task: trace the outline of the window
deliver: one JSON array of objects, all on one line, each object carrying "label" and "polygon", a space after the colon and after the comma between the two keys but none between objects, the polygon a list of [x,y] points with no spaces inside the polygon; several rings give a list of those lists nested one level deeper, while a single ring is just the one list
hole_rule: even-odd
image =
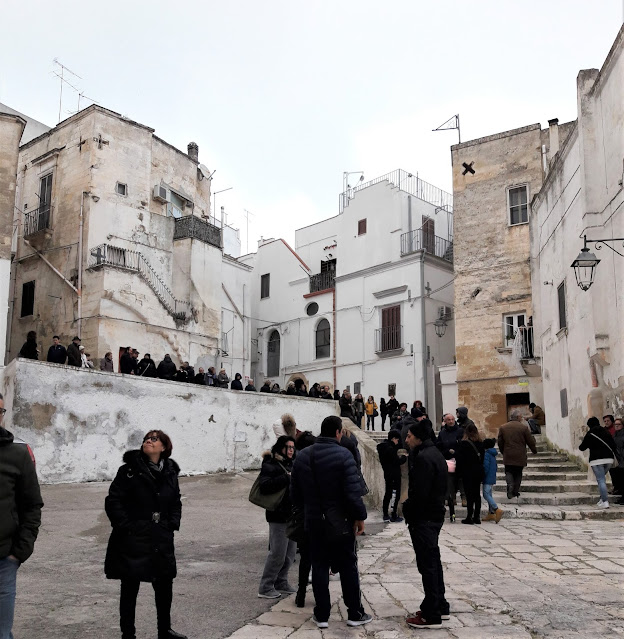
[{"label": "window", "polygon": [[35,281],[23,283],[22,292],[21,317],[30,316],[34,314],[34,305],[35,285]]},{"label": "window", "polygon": [[525,184],[524,186],[515,187],[508,189],[509,224],[512,225],[523,224],[528,222],[528,188]]},{"label": "window", "polygon": [[568,417],[568,408],[567,389],[561,389],[560,392],[561,418]]},{"label": "window", "polygon": [[516,314],[511,314],[503,316],[504,344],[506,347],[510,347],[513,343],[519,327],[526,325],[524,313],[520,313]]},{"label": "window", "polygon": [[368,220],[364,219],[358,221],[358,236],[361,235],[366,234],[367,230],[367,221]]},{"label": "window", "polygon": [[382,323],[380,331],[380,343],[376,345],[377,352],[382,352],[400,349],[402,347],[401,332],[401,310],[400,305],[383,308],[381,313]]},{"label": "window", "polygon": [[127,196],[127,184],[126,184],[118,182],[116,184],[116,193],[123,196]]},{"label": "window", "polygon": [[261,276],[261,293],[260,295],[261,299],[268,298],[270,293],[270,274],[265,274]]},{"label": "window", "polygon": [[315,302],[312,302],[306,306],[306,312],[308,316],[313,316],[317,314],[319,309],[319,305]]},{"label": "window", "polygon": [[280,336],[278,331],[274,330],[269,337],[267,359],[267,377],[273,377],[278,376],[280,372]]},{"label": "window", "polygon": [[559,285],[557,290],[558,298],[559,329],[560,330],[567,327],[566,310],[565,287],[565,281]]},{"label": "window", "polygon": [[167,214],[175,218],[181,218],[183,215],[185,204],[185,200],[172,191],[170,191],[170,200],[167,204]]},{"label": "window", "polygon": [[51,204],[52,184],[53,174],[51,173],[40,179],[39,206],[40,211],[49,211]]},{"label": "window", "polygon": [[356,395],[361,393],[361,382],[355,382],[353,386],[353,391],[355,395]]},{"label": "window", "polygon": [[396,396],[396,383],[390,383],[392,384],[388,384],[388,395],[391,396]]},{"label": "window", "polygon": [[422,246],[427,252],[435,255],[435,220],[426,216],[422,216]]},{"label": "window", "polygon": [[316,359],[330,357],[330,346],[331,336],[330,325],[327,319],[321,319],[316,328]]}]

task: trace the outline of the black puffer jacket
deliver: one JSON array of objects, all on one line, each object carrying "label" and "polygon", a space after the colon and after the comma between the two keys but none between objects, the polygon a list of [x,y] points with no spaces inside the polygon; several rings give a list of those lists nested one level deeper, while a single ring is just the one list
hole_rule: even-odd
[{"label": "black puffer jacket", "polygon": [[41,509],[43,505],[34,464],[25,443],[14,443],[14,436],[8,431],[0,426],[0,560],[12,554],[21,562],[26,561],[32,553],[41,521]]},{"label": "black puffer jacket", "polygon": [[399,457],[398,452],[400,444],[395,444],[390,439],[377,444],[377,449],[381,465],[386,478],[395,478],[401,476],[401,470],[400,466],[407,460],[406,456]]},{"label": "black puffer jacket", "polygon": [[[464,434],[464,429],[460,427],[456,422],[453,427],[443,426],[442,427],[438,435],[438,447],[446,459],[450,459],[454,455],[458,448],[459,443],[462,439]],[[455,451],[454,453],[449,452],[452,450]]]},{"label": "black puffer jacket", "polygon": [[170,355],[165,355],[164,359],[158,364],[157,370],[157,374],[158,378],[171,380],[175,375],[177,371],[177,368],[171,359]]},{"label": "black puffer jacket", "polygon": [[[365,520],[367,516],[366,508],[362,499],[360,477],[353,455],[334,438],[318,437],[317,443],[299,452],[293,466],[291,482],[291,498],[294,507],[304,508],[306,531],[316,531],[321,527],[322,502],[323,510],[337,506],[350,520]],[[311,455],[314,455],[314,475],[311,466]]]},{"label": "black puffer jacket", "polygon": [[151,581],[156,578],[173,579],[177,574],[174,550],[174,531],[179,530],[181,517],[181,500],[178,481],[179,467],[173,459],[165,459],[162,471],[149,471],[147,457],[139,450],[132,450],[124,454],[123,459],[125,463],[121,466],[105,500],[105,509],[113,528],[108,545],[105,562],[105,572],[108,579],[137,579],[141,581]]},{"label": "black puffer jacket", "polygon": [[[261,494],[272,494],[277,492],[290,485],[290,476],[288,473],[292,471],[292,460],[285,459],[280,455],[273,456],[270,452],[263,455],[263,461],[260,474],[260,482],[259,489]],[[270,523],[286,523],[292,512],[292,508],[289,489],[287,490],[278,508],[274,511],[266,511],[266,520]]]}]

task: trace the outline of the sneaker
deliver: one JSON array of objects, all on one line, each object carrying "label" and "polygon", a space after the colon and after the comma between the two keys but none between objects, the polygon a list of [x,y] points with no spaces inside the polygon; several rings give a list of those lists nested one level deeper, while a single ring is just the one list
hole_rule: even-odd
[{"label": "sneaker", "polygon": [[265,593],[258,593],[258,597],[261,598],[272,599],[276,599],[281,597],[281,593],[278,591],[274,589]]},{"label": "sneaker", "polygon": [[363,612],[359,612],[357,618],[349,618],[347,621],[347,625],[353,627],[363,625],[368,623],[374,620],[370,614]]},{"label": "sneaker", "polygon": [[383,521],[387,523],[388,523],[392,520],[391,519],[389,515],[384,515],[383,517]]},{"label": "sneaker", "polygon": [[424,618],[420,610],[416,615],[412,617],[408,617],[406,620],[407,625],[413,628],[441,628],[442,624],[441,620],[437,622],[431,622]]},{"label": "sneaker", "polygon": [[[441,615],[441,619],[444,620],[450,620],[450,609],[442,614]],[[420,610],[419,610],[417,614],[418,615],[422,616],[422,614]]]},{"label": "sneaker", "polygon": [[292,594],[298,592],[296,591],[298,590],[288,583],[287,582],[284,586],[276,587],[276,590],[281,592],[282,593]]},{"label": "sneaker", "polygon": [[498,508],[494,514],[496,524],[498,524],[500,520],[503,516],[504,511],[502,509]]},{"label": "sneaker", "polygon": [[609,509],[610,506],[608,501],[602,501],[601,503],[597,505],[598,508],[603,509]]},{"label": "sneaker", "polygon": [[596,504],[596,506],[600,507],[603,503],[603,501],[601,498]]},{"label": "sneaker", "polygon": [[316,616],[312,616],[312,621],[316,624],[318,628],[325,629],[323,628],[328,628],[328,621],[321,621],[316,618]]},{"label": "sneaker", "polygon": [[394,515],[391,519],[390,521],[393,523],[400,523],[404,521],[405,520],[401,517],[397,515]]},{"label": "sneaker", "polygon": [[451,514],[449,519],[450,523],[455,523],[456,519],[456,515],[455,514]]}]

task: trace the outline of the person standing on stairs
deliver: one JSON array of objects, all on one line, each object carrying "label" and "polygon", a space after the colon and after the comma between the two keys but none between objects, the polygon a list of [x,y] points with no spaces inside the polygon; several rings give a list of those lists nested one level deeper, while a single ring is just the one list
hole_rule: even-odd
[{"label": "person standing on stairs", "polygon": [[600,494],[600,501],[596,504],[598,508],[605,509],[609,509],[608,493],[606,483],[606,474],[614,463],[616,458],[616,445],[608,430],[601,425],[597,417],[590,417],[587,421],[587,425],[590,430],[585,436],[578,449],[584,451],[589,449],[589,464],[596,478]]},{"label": "person standing on stairs", "polygon": [[466,495],[467,509],[467,516],[461,524],[481,524],[480,514],[481,504],[481,484],[484,479],[484,451],[483,444],[476,425],[470,424],[464,430],[464,435],[458,446],[455,457],[456,461],[456,472],[462,479]]},{"label": "person standing on stairs", "polygon": [[496,483],[497,467],[497,461],[496,459],[498,452],[495,447],[497,441],[493,438],[488,438],[483,441],[484,451],[484,476],[482,489],[484,498],[488,504],[488,514],[482,521],[494,521],[498,524],[503,515],[503,510],[499,508],[493,497],[492,491],[493,487]]},{"label": "person standing on stairs", "polygon": [[527,425],[521,422],[522,414],[521,409],[515,409],[511,411],[510,421],[502,425],[499,430],[498,439],[499,450],[503,455],[503,460],[505,467],[505,474],[507,486],[507,496],[510,500],[514,497],[519,500],[523,469],[527,464],[527,445],[534,454],[538,454],[535,439]]}]

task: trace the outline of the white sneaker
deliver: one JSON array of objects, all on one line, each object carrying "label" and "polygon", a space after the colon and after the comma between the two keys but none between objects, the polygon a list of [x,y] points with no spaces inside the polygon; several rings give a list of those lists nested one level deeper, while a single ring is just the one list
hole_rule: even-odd
[{"label": "white sneaker", "polygon": [[603,503],[603,500],[601,499],[597,502],[596,506],[600,507]]},{"label": "white sneaker", "polygon": [[598,508],[603,509],[608,509],[610,506],[608,501],[601,501],[597,506]]}]

